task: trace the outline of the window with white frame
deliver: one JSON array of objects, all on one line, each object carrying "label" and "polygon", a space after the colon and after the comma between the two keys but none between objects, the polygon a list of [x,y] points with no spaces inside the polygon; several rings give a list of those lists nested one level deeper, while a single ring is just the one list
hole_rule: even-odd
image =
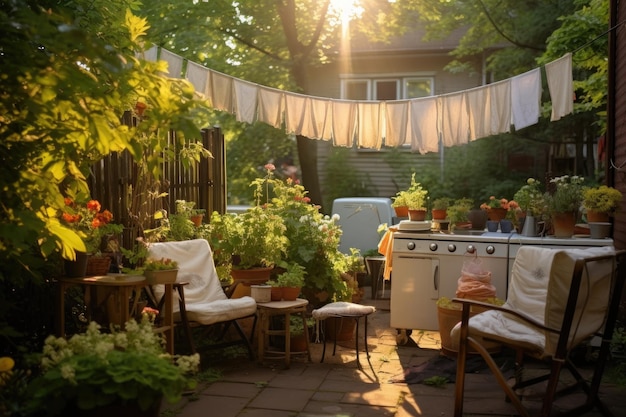
[{"label": "window with white frame", "polygon": [[434,77],[428,77],[409,76],[405,77],[389,77],[375,76],[377,77],[357,78],[345,78],[341,80],[341,98],[351,100],[392,100],[407,99],[425,97],[433,95],[434,87]]}]

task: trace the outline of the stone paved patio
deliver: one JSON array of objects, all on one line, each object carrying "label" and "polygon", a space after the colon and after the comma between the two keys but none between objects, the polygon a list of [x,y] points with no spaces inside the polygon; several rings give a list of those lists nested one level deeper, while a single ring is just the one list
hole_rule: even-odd
[{"label": "stone paved patio", "polygon": [[[163,406],[162,416],[197,417],[216,415],[222,417],[300,417],[393,416],[397,417],[420,416],[452,416],[454,408],[454,384],[450,383],[440,387],[419,384],[391,383],[389,379],[402,373],[405,367],[422,363],[441,353],[438,332],[413,331],[410,344],[397,346],[395,329],[389,328],[389,300],[365,300],[361,303],[377,306],[377,312],[370,316],[368,331],[368,343],[374,372],[368,367],[362,341],[360,358],[364,371],[357,369],[353,341],[338,343],[336,356],[332,356],[332,343],[327,346],[325,362],[320,364],[322,344],[311,344],[312,362],[307,364],[303,359],[296,359],[289,369],[282,369],[281,362],[262,365],[251,361],[245,356],[234,359],[221,360],[214,365],[221,370],[222,376],[218,381],[202,385],[195,394],[185,397],[179,404]],[[514,407],[504,400],[504,395],[491,375],[486,373],[468,374],[466,381],[465,415],[478,417],[487,416],[517,416]],[[602,398],[616,416],[626,416],[626,389],[605,383],[600,390]],[[595,410],[584,415],[594,417],[602,415]],[[526,397],[530,403],[535,397],[531,391]],[[561,404],[557,401],[557,409],[561,406],[567,407],[569,403]]]}]

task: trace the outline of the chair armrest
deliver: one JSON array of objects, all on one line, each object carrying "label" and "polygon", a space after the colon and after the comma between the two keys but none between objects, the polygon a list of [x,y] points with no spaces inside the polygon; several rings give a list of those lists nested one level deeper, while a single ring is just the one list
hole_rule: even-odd
[{"label": "chair armrest", "polygon": [[484,302],[470,299],[460,298],[453,298],[452,301],[453,302],[464,304],[468,304],[471,306],[478,306],[492,310],[500,311],[511,315],[516,317],[522,320],[530,325],[540,329],[554,333],[560,333],[562,329],[557,329],[546,326],[533,318],[527,315],[514,310],[512,310],[506,307]]}]

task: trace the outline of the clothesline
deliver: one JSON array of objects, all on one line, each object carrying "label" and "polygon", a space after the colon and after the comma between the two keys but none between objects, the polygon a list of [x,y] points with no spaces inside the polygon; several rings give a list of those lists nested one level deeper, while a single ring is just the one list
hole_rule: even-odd
[{"label": "clothesline", "polygon": [[[154,61],[158,59],[168,62],[169,77],[186,79],[193,85],[200,96],[208,100],[213,108],[234,114],[238,121],[250,123],[260,121],[290,133],[320,140],[332,141],[335,146],[351,147],[356,143],[358,147],[379,149],[383,146],[396,147],[407,145],[414,151],[422,153],[438,152],[440,142],[447,147],[464,144],[483,137],[510,132],[512,125],[517,130],[538,123],[541,105],[542,81],[541,69],[537,68],[502,81],[458,92],[413,99],[382,101],[361,101],[326,98],[293,93],[245,81],[205,67],[164,49],[155,46],[144,53],[144,59]],[[546,79],[552,103],[551,122],[573,112],[573,98],[572,53],[567,53],[562,57],[545,65]],[[183,75],[183,61],[187,61],[186,69]]]}]

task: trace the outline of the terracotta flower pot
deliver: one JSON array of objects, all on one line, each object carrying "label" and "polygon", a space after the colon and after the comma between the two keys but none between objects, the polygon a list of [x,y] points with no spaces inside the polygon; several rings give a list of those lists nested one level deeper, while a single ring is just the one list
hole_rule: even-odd
[{"label": "terracotta flower pot", "polygon": [[397,217],[408,217],[408,208],[407,206],[403,206],[401,207],[394,207],[395,212]]},{"label": "terracotta flower pot", "polygon": [[447,216],[447,210],[445,209],[432,209],[432,218],[435,220],[445,220]]},{"label": "terracotta flower pot", "polygon": [[286,301],[291,301],[296,300],[296,299],[300,293],[301,289],[300,287],[282,287],[282,299]]},{"label": "terracotta flower pot", "polygon": [[600,212],[589,210],[588,209],[586,214],[587,218],[587,222],[590,223],[595,222],[593,223],[609,222],[609,214],[605,212]]},{"label": "terracotta flower pot", "polygon": [[552,216],[552,224],[554,233],[554,237],[561,238],[570,238],[573,236],[576,222],[576,212],[565,212],[563,213],[554,213]]},{"label": "terracotta flower pot", "polygon": [[413,210],[409,209],[408,212],[409,220],[412,221],[424,221],[426,217],[426,210]]},{"label": "terracotta flower pot", "polygon": [[489,220],[498,221],[499,221],[505,218],[508,211],[504,208],[498,207],[500,208],[490,208],[487,212]]}]

